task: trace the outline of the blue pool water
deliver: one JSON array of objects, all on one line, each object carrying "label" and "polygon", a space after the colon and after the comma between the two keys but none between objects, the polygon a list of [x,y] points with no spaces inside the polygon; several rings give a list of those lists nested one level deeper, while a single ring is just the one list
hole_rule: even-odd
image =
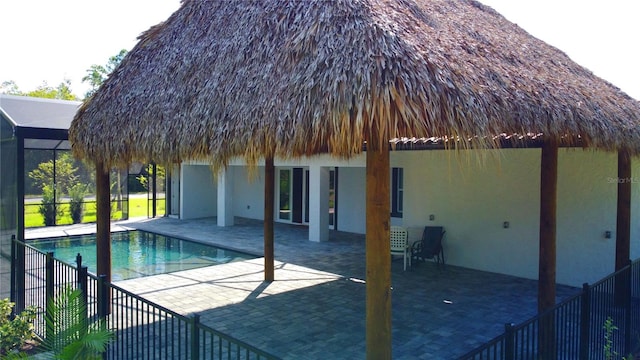
[{"label": "blue pool water", "polygon": [[[256,258],[256,256],[231,250],[143,231],[129,231],[111,233],[112,269],[112,281],[122,280],[197,268]],[[76,255],[81,253],[82,263],[88,267],[89,272],[96,273],[96,257],[95,234],[87,235],[71,236],[30,241],[29,244],[44,252],[54,252],[54,257],[70,264],[76,264]]]}]

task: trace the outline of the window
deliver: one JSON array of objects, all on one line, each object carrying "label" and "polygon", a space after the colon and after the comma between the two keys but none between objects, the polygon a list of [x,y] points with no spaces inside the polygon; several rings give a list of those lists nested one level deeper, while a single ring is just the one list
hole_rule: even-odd
[{"label": "window", "polygon": [[391,201],[391,217],[401,218],[403,211],[403,168],[392,168]]},{"label": "window", "polygon": [[279,183],[278,187],[279,209],[279,219],[284,220],[291,221],[291,179],[291,169],[280,169],[279,172]]}]

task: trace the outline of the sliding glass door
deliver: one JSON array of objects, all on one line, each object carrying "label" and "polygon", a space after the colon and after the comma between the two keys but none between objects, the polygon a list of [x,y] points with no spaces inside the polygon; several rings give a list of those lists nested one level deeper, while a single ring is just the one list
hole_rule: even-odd
[{"label": "sliding glass door", "polygon": [[[309,224],[309,170],[301,168],[280,168],[277,174],[277,192],[276,196],[278,207],[277,221]],[[327,200],[329,209],[329,227],[335,230],[337,210],[337,169],[331,169],[329,176],[329,196]]]}]

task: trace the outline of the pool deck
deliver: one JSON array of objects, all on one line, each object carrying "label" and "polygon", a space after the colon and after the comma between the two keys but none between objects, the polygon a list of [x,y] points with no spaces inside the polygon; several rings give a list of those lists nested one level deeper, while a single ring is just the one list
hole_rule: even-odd
[{"label": "pool deck", "polygon": [[[200,314],[202,323],[286,359],[365,359],[365,235],[331,231],[329,241],[318,243],[307,241],[308,228],[303,226],[275,224],[275,282],[263,282],[263,258],[118,282],[118,285],[182,314]],[[537,281],[450,266],[441,271],[431,262],[419,264],[410,271],[404,272],[401,257],[392,263],[392,293],[393,357],[397,359],[453,359],[500,334],[507,322],[520,323],[536,313]],[[156,218],[112,224],[112,230],[139,229],[198,241],[258,254],[263,252],[263,223],[259,221],[237,218],[233,227],[218,227],[214,218],[191,220]],[[63,227],[31,229],[27,231],[27,239],[95,232],[95,224]],[[575,287],[557,286],[558,301],[579,291]]]}]

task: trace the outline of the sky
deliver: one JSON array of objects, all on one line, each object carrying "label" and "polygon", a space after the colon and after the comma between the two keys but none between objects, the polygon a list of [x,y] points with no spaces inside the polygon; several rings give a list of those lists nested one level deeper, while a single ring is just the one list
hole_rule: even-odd
[{"label": "sky", "polygon": [[[136,44],[138,35],[169,17],[181,5],[178,0],[0,0],[0,44],[2,48],[0,59],[0,82],[14,80],[22,91],[33,90],[44,82],[54,87],[66,79],[71,80],[71,90],[81,98],[89,87],[81,81],[92,64],[103,65],[123,48],[129,50]],[[636,99],[640,99],[640,21],[636,20],[640,12],[640,0],[480,0],[533,35],[565,52],[570,58],[621,89]]]},{"label": "sky", "polygon": [[81,80],[93,64],[105,65],[111,56],[118,54],[121,49],[130,50],[137,42],[137,37],[152,26],[165,20],[180,7],[180,0],[0,0],[0,45],[2,49],[0,59],[0,83],[11,80],[15,81],[21,91],[34,90],[45,81],[54,88],[66,79],[70,79],[72,92],[82,98],[89,86]]}]

